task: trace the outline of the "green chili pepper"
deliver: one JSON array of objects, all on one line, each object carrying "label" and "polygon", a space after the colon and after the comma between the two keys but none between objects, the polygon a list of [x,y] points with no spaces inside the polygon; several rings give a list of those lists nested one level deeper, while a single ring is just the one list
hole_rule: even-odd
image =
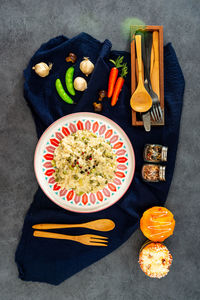
[{"label": "green chili pepper", "polygon": [[73,84],[73,83],[74,67],[70,67],[66,72],[65,77],[65,81],[67,89],[68,90],[70,94],[74,96],[75,94],[75,92]]},{"label": "green chili pepper", "polygon": [[65,91],[60,80],[61,79],[56,79],[55,85],[56,87],[56,89],[59,95],[63,100],[69,104],[73,104],[74,102],[68,95]]}]

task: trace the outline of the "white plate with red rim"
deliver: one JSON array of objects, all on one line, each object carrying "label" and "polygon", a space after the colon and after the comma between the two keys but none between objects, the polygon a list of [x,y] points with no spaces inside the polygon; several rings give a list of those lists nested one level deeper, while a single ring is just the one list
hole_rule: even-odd
[{"label": "white plate with red rim", "polygon": [[[107,117],[93,113],[84,112],[67,115],[59,119],[50,125],[42,135],[36,147],[34,159],[34,169],[37,180],[41,188],[48,198],[58,205],[67,210],[82,213],[96,212],[107,208],[115,203],[125,194],[131,183],[133,178],[135,167],[135,157],[133,148],[128,137],[121,127]],[[80,196],[76,195],[72,189],[70,190],[63,189],[55,181],[53,175],[55,169],[52,167],[51,162],[53,158],[53,154],[61,139],[79,130],[83,130],[86,129],[91,131],[97,135],[103,137],[106,141],[110,141],[113,151],[117,156],[117,160],[118,164],[114,180],[108,183],[103,189],[93,193],[84,194]]]}]

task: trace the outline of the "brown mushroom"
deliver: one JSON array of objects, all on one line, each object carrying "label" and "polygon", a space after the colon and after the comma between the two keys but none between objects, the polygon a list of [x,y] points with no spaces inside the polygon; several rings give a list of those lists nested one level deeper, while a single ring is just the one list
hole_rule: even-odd
[{"label": "brown mushroom", "polygon": [[65,61],[66,59],[66,62],[70,62],[75,63],[77,59],[77,56],[73,53],[69,53],[69,55],[70,56],[66,57]]},{"label": "brown mushroom", "polygon": [[95,103],[93,103],[94,111],[97,112],[101,112],[103,108],[103,107],[102,103],[93,102]]},{"label": "brown mushroom", "polygon": [[102,101],[106,96],[107,98],[107,91],[103,90],[102,89],[99,93],[99,99],[97,100]]}]

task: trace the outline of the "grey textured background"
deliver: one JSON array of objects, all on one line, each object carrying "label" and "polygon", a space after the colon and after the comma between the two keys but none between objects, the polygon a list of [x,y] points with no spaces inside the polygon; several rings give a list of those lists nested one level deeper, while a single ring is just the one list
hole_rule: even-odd
[{"label": "grey textured background", "polygon": [[[200,187],[198,175],[199,169],[200,138],[199,133],[200,96],[199,91],[200,74],[199,53],[200,46],[199,31],[200,4],[199,0],[174,0],[170,1],[154,0],[105,1],[81,0],[66,1],[30,0],[0,0],[0,70],[1,116],[0,159],[1,178],[0,182],[1,194],[0,225],[0,299],[4,300],[11,299],[48,299],[91,300],[111,299],[119,300],[125,299],[143,300],[158,299],[195,300],[200,299],[199,279],[199,232],[198,227],[200,202],[199,197]],[[26,66],[30,58],[41,44],[53,37],[62,34],[71,37],[83,31],[87,32],[102,41],[107,38],[113,42],[113,49],[128,50],[128,38],[122,35],[121,26],[125,19],[134,17],[140,18],[147,24],[164,24],[164,43],[171,41],[175,49],[186,80],[186,86],[181,126],[180,139],[175,172],[167,203],[167,207],[173,211],[176,219],[176,225],[175,234],[166,243],[172,253],[174,260],[170,273],[166,278],[159,280],[149,279],[140,270],[138,264],[138,250],[145,239],[139,230],[122,246],[114,252],[56,287],[40,283],[24,282],[19,279],[16,266],[14,262],[14,254],[21,232],[24,217],[37,187],[36,181],[33,170],[33,154],[37,142],[35,128],[32,117],[23,97],[23,70]]]}]

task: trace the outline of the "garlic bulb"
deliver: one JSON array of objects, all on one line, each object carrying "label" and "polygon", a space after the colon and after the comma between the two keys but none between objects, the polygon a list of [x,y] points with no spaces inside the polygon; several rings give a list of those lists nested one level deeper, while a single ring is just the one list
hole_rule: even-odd
[{"label": "garlic bulb", "polygon": [[45,77],[49,75],[49,71],[50,71],[52,67],[52,63],[49,63],[49,65],[45,64],[47,63],[42,62],[37,64],[33,67],[32,66],[33,71],[34,69],[36,73],[41,77]]},{"label": "garlic bulb", "polygon": [[80,64],[80,70],[87,76],[93,72],[94,68],[94,64],[86,57],[84,57],[84,59]]},{"label": "garlic bulb", "polygon": [[83,90],[87,89],[87,83],[85,79],[81,77],[76,77],[74,81],[74,88],[79,91],[85,91]]}]

